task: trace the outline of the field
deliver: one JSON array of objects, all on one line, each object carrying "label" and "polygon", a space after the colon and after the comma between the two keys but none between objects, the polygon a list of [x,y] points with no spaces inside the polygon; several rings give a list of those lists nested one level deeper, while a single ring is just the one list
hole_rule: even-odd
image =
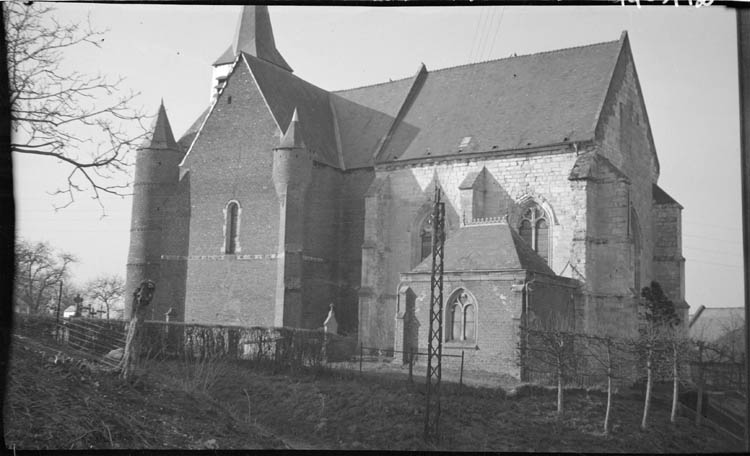
[{"label": "field", "polygon": [[355,372],[331,371],[284,373],[265,367],[235,362],[208,361],[191,364],[177,361],[147,362],[132,383],[120,380],[115,374],[77,363],[29,339],[15,336],[4,412],[5,444],[19,449],[158,448],[221,449],[249,448],[522,451],[565,452],[730,452],[742,449],[709,427],[696,427],[684,416],[674,425],[669,423],[669,403],[654,402],[649,431],[639,431],[641,400],[638,391],[625,391],[615,397],[611,433],[605,436],[601,431],[606,397],[597,391],[568,391],[566,415],[559,420],[555,415],[555,391],[523,384],[508,394],[503,389],[444,384],[442,400],[441,442],[428,444],[422,440],[424,396],[423,378],[417,376],[412,386],[401,376],[372,374],[361,377]]}]

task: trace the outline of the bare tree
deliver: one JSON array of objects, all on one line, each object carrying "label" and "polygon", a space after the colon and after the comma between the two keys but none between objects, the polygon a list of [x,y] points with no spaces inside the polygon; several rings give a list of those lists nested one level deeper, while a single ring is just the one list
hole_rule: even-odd
[{"label": "bare tree", "polygon": [[590,358],[596,362],[594,368],[598,367],[606,372],[607,380],[607,402],[603,428],[605,434],[609,433],[613,394],[613,380],[619,377],[617,373],[621,367],[621,363],[625,360],[625,351],[622,345],[622,341],[607,335],[600,335],[586,334],[581,336],[586,340],[586,351]]},{"label": "bare tree", "polygon": [[653,387],[655,364],[657,356],[663,352],[665,347],[665,332],[675,328],[680,322],[673,304],[665,295],[659,283],[652,281],[650,286],[643,288],[641,294],[642,298],[639,302],[639,336],[637,340],[633,341],[633,345],[641,354],[644,360],[647,374],[643,416],[642,415],[641,429],[646,429]]},{"label": "bare tree", "polygon": [[50,312],[56,305],[55,292],[60,282],[67,278],[70,264],[76,261],[75,257],[69,253],[57,252],[47,243],[39,242],[32,244],[19,238],[16,244],[15,254],[16,268],[16,275],[15,286],[17,303],[25,307],[28,313],[36,314]]},{"label": "bare tree", "polygon": [[122,277],[118,275],[111,275],[107,276],[101,276],[94,279],[88,283],[86,287],[88,296],[96,303],[100,305],[106,315],[107,320],[110,320],[111,312],[115,310],[122,309],[124,290],[125,285]]},{"label": "bare tree", "polygon": [[[104,32],[92,29],[90,23],[61,24],[53,16],[53,8],[45,4],[34,3],[4,2],[3,15],[6,35],[12,131],[11,152],[48,157],[60,162],[68,167],[67,184],[53,193],[67,196],[67,203],[58,207],[65,207],[72,203],[76,192],[89,192],[102,208],[101,194],[125,196],[129,184],[121,178],[128,176],[127,150],[144,137],[146,130],[141,122],[144,116],[130,107],[137,94],[117,95],[122,78],[112,81],[101,75],[90,75],[63,70],[63,53],[70,49],[81,46],[100,46]],[[130,133],[124,128],[125,124],[138,132]]]},{"label": "bare tree", "polygon": [[575,337],[573,324],[565,317],[553,316],[544,321],[538,321],[534,324],[522,327],[526,340],[525,349],[528,365],[535,364],[545,369],[553,369],[557,384],[557,414],[559,419],[564,413],[564,385],[575,363],[574,343]]},{"label": "bare tree", "polygon": [[688,353],[689,342],[680,327],[669,328],[668,336],[671,355],[672,368],[673,390],[672,405],[670,417],[670,422],[674,424],[676,421],[679,392],[680,374],[681,368]]}]

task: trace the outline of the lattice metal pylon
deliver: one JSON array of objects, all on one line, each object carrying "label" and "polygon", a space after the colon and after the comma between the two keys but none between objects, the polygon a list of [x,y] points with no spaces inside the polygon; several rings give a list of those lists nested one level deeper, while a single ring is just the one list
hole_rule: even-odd
[{"label": "lattice metal pylon", "polygon": [[435,192],[435,199],[433,211],[432,264],[430,310],[430,323],[428,337],[428,358],[426,380],[425,438],[425,439],[439,440],[440,401],[441,368],[442,348],[443,283],[444,253],[444,227],[445,207],[441,199],[441,189],[436,185]]}]

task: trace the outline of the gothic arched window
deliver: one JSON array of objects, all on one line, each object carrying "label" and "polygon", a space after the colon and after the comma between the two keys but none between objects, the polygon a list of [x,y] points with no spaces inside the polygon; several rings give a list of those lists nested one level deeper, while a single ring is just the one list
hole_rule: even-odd
[{"label": "gothic arched window", "polygon": [[464,307],[463,316],[463,330],[464,340],[471,341],[475,341],[475,328],[474,309],[474,305],[468,304]]},{"label": "gothic arched window", "polygon": [[448,340],[461,340],[461,313],[462,309],[459,303],[454,303],[451,308],[450,317],[449,315],[450,322]]},{"label": "gothic arched window", "polygon": [[526,209],[522,215],[518,230],[520,236],[541,258],[548,262],[550,256],[549,227],[548,217],[545,211],[537,204],[533,204]]},{"label": "gothic arched window", "polygon": [[237,246],[238,228],[239,206],[238,202],[232,201],[226,206],[225,225],[225,248],[224,250],[226,254],[235,254]]},{"label": "gothic arched window", "polygon": [[446,318],[446,326],[445,340],[456,342],[476,342],[476,304],[471,296],[463,290],[459,290],[449,302]]},{"label": "gothic arched window", "polygon": [[420,262],[432,254],[432,240],[433,234],[432,215],[428,214],[425,218],[420,228]]}]

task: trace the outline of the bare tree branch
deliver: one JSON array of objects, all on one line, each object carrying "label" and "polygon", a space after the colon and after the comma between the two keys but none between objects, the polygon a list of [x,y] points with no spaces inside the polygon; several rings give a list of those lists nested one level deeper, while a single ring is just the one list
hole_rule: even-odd
[{"label": "bare tree branch", "polygon": [[79,46],[93,45],[98,48],[105,32],[92,29],[90,22],[67,24],[58,23],[52,15],[54,8],[36,3],[5,2],[3,6],[8,54],[8,66],[12,127],[11,152],[54,158],[70,169],[65,186],[54,191],[52,195],[67,195],[67,203],[56,206],[56,210],[69,205],[75,200],[74,193],[89,192],[104,211],[101,198],[104,194],[126,196],[131,162],[128,151],[144,139],[147,129],[143,122],[148,116],[131,107],[137,94],[131,93],[119,95],[122,78],[112,80],[102,75],[85,75],[75,71],[67,73],[60,68],[64,51]]}]

